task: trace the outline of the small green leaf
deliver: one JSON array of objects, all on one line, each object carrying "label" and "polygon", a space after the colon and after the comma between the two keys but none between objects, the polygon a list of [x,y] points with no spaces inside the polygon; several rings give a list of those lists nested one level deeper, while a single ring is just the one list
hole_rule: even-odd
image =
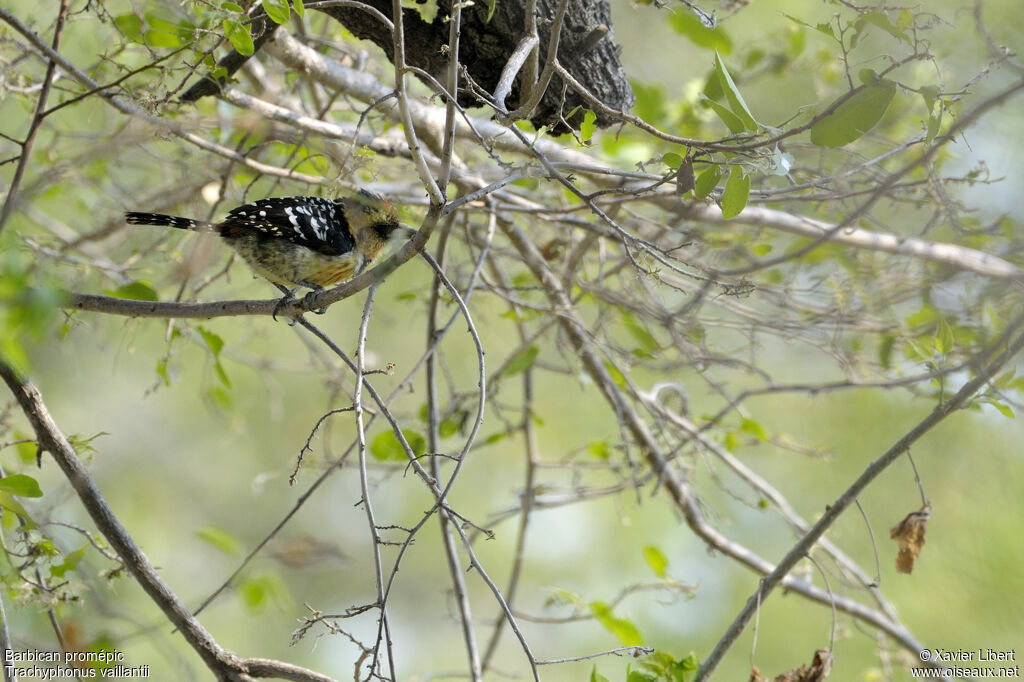
[{"label": "small green leaf", "polygon": [[129,40],[133,42],[141,43],[143,38],[142,27],[142,19],[133,13],[116,16],[114,20],[115,25],[125,36]]},{"label": "small green leaf", "polygon": [[42,497],[43,493],[36,479],[24,474],[13,474],[0,479],[0,490],[5,491],[15,496],[35,498]]},{"label": "small green leaf", "polygon": [[669,14],[668,23],[678,33],[685,36],[697,46],[708,49],[713,49],[725,54],[730,54],[733,47],[731,39],[725,31],[720,26],[713,29],[708,28],[692,13],[681,8]]},{"label": "small green leaf", "polygon": [[613,381],[619,388],[626,389],[627,387],[627,382],[625,377],[614,364],[607,362],[602,363]]},{"label": "small green leaf", "polygon": [[[403,447],[392,431],[388,430],[380,433],[374,438],[369,447],[371,455],[379,461],[407,461],[407,456]],[[416,456],[422,455],[426,450],[426,440],[423,435],[410,429],[403,429],[402,434]]]},{"label": "small green leaf", "polygon": [[760,441],[767,441],[768,437],[764,427],[757,421],[747,418],[742,418],[740,425],[740,431],[753,436]]},{"label": "small green leaf", "polygon": [[239,540],[229,533],[221,528],[212,525],[208,525],[201,528],[196,531],[196,536],[200,539],[211,545],[227,555],[236,556],[241,553],[242,546]]},{"label": "small green leaf", "polygon": [[668,560],[662,552],[657,547],[648,545],[643,548],[643,555],[648,565],[655,574],[661,578],[666,578],[667,574]]},{"label": "small green leaf", "polygon": [[200,326],[196,329],[212,352],[214,356],[218,356],[223,348],[224,342],[220,336]]},{"label": "small green leaf", "polygon": [[752,132],[758,131],[758,125],[733,80],[719,53],[715,52],[715,67],[722,88],[725,94],[731,110],[741,119],[746,129]]},{"label": "small green leaf", "polygon": [[992,383],[997,389],[1004,390],[1008,389],[1013,385],[1016,372],[1015,368],[1005,372],[995,379]]},{"label": "small green leaf", "polygon": [[821,23],[814,25],[803,21],[789,14],[783,13],[783,16],[798,24],[815,30],[831,38],[835,38],[835,35],[830,24],[826,23]]},{"label": "small green leaf", "polygon": [[523,372],[533,364],[539,352],[538,346],[530,346],[521,350],[514,356],[510,360],[500,375],[503,377],[509,377]]},{"label": "small green leaf", "polygon": [[939,87],[934,85],[924,86],[920,89],[920,93],[924,101],[927,110],[931,112],[938,97],[941,91]]},{"label": "small green leaf", "polygon": [[166,356],[159,359],[156,364],[156,372],[163,382],[165,386],[170,386],[171,384],[168,371],[168,359]]},{"label": "small green leaf", "polygon": [[1015,419],[1015,414],[1012,408],[998,401],[990,399],[984,400],[984,401],[996,409],[1004,416],[1011,419]]},{"label": "small green leaf", "polygon": [[226,1],[221,3],[221,8],[225,10],[234,12],[239,13],[243,13],[244,9],[239,5],[233,2]]},{"label": "small green leaf", "polygon": [[292,0],[292,5],[296,13],[300,18],[304,16],[305,10],[303,0]]},{"label": "small green leaf", "polygon": [[148,12],[145,16],[145,21],[149,28],[144,35],[144,43],[153,47],[163,47],[176,48],[189,43],[194,37],[195,27],[188,23],[169,21],[158,16],[152,12]]},{"label": "small green leaf", "polygon": [[637,342],[642,350],[652,354],[656,351],[660,349],[660,345],[656,339],[647,328],[637,322],[635,318],[629,313],[624,311],[622,315],[623,325],[630,334]]},{"label": "small green leaf", "polygon": [[592,139],[593,135],[596,130],[596,114],[590,110],[586,110],[583,121],[580,126],[580,135],[583,142],[588,142]]},{"label": "small green leaf", "polygon": [[489,23],[493,16],[496,8],[497,0],[488,0],[488,10],[485,23]]},{"label": "small green leaf", "polygon": [[441,439],[452,437],[460,432],[460,423],[457,421],[448,419],[450,420],[443,420],[438,426],[438,434]]},{"label": "small green leaf", "polygon": [[253,56],[255,49],[253,40],[248,27],[243,25],[236,21],[228,19],[224,19],[222,24],[225,36],[236,50],[243,56]]},{"label": "small green leaf", "polygon": [[611,448],[607,440],[596,440],[590,442],[587,447],[590,454],[597,459],[607,461],[611,455]]},{"label": "small green leaf", "polygon": [[625,646],[643,646],[643,640],[639,632],[631,622],[614,616],[609,606],[602,602],[590,602],[589,607],[595,618]]},{"label": "small green leaf", "polygon": [[238,585],[237,591],[243,602],[251,611],[260,612],[273,603],[285,604],[291,601],[286,586],[280,577],[275,573],[264,573],[264,574],[243,578]]},{"label": "small green leaf", "polygon": [[888,370],[891,368],[891,359],[896,337],[892,335],[885,335],[882,339],[879,348],[879,363],[883,369]]},{"label": "small green leaf", "polygon": [[751,181],[749,176],[744,176],[739,166],[733,166],[723,192],[721,200],[721,205],[723,218],[730,219],[739,215],[745,207],[748,200]]},{"label": "small green leaf", "polygon": [[948,323],[945,318],[940,318],[937,326],[935,335],[933,339],[933,343],[935,350],[944,356],[951,352],[955,344],[955,340],[952,328]]},{"label": "small green leaf", "polygon": [[752,247],[751,250],[754,255],[762,257],[768,255],[773,249],[772,244],[757,244]]},{"label": "small green leaf", "polygon": [[711,107],[733,134],[739,134],[745,132],[745,127],[742,120],[725,106],[707,97],[704,93],[699,93],[700,101],[706,106]]},{"label": "small green leaf", "polygon": [[657,676],[648,672],[640,670],[627,670],[626,682],[659,682]]},{"label": "small green leaf", "polygon": [[263,0],[263,7],[269,17],[277,24],[285,24],[290,18],[290,8],[287,0]]},{"label": "small green leaf", "polygon": [[7,510],[11,511],[19,517],[25,525],[28,530],[36,527],[28,512],[18,500],[8,492],[0,488],[0,507]]},{"label": "small green leaf", "polygon": [[608,678],[598,672],[596,664],[595,664],[592,670],[590,677],[590,682],[610,682]]},{"label": "small green leaf", "polygon": [[815,123],[811,129],[811,140],[813,144],[830,147],[840,147],[859,138],[877,124],[885,113],[896,92],[895,86],[886,81],[881,81],[875,85],[866,86],[836,108],[832,113]]},{"label": "small green leaf", "polygon": [[703,199],[710,195],[723,175],[720,167],[716,165],[712,165],[703,171],[697,176],[695,184],[695,197]]},{"label": "small green leaf", "polygon": [[104,290],[110,296],[125,299],[147,301],[159,301],[158,295],[154,288],[147,282],[139,280],[123,285],[113,290]]},{"label": "small green leaf", "polygon": [[85,555],[85,546],[66,555],[63,562],[59,564],[51,565],[49,571],[51,576],[57,578],[64,578],[67,572],[75,570]]},{"label": "small green leaf", "polygon": [[863,68],[858,73],[858,77],[861,83],[865,85],[877,85],[880,79],[878,74],[875,70],[868,68]]},{"label": "small green leaf", "polygon": [[679,168],[682,164],[684,160],[684,157],[677,153],[673,152],[667,152],[662,157],[662,161],[665,165],[674,170]]},{"label": "small green leaf", "polygon": [[893,36],[905,42],[909,43],[910,39],[905,32],[901,30],[890,22],[886,15],[878,11],[872,11],[860,15],[856,23],[859,31],[863,25],[869,23],[883,30]]}]

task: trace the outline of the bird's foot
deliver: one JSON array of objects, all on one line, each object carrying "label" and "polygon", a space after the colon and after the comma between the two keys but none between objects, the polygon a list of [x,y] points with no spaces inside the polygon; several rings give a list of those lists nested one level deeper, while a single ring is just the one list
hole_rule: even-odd
[{"label": "bird's foot", "polygon": [[[283,307],[296,300],[293,289],[289,289],[283,286],[278,285],[278,287],[284,294],[275,305],[272,314],[272,318],[275,322],[277,315]],[[288,321],[289,326],[294,326],[295,320],[290,318]]]}]

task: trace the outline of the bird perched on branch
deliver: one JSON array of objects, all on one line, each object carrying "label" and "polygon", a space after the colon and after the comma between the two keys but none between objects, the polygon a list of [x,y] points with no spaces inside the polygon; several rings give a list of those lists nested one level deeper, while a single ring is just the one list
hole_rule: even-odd
[{"label": "bird perched on branch", "polygon": [[410,230],[400,223],[397,212],[392,204],[372,192],[361,190],[355,194],[335,199],[307,196],[264,199],[232,209],[224,220],[216,223],[157,213],[127,212],[124,217],[129,224],[165,226],[194,231],[216,233],[242,257],[254,271],[274,284],[285,294],[274,309],[274,318],[282,305],[294,299],[294,292],[299,287],[309,288],[314,293],[354,277],[376,258],[397,232]]}]

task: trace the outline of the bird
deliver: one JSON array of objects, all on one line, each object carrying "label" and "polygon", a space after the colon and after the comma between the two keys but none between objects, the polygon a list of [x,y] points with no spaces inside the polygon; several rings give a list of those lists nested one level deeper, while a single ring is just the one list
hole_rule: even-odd
[{"label": "bird", "polygon": [[295,196],[263,199],[236,207],[221,222],[208,222],[168,214],[130,211],[124,214],[127,224],[163,226],[193,231],[215,233],[244,259],[255,273],[270,281],[285,294],[272,311],[274,319],[282,306],[295,299],[295,291],[302,286],[312,290],[307,296],[352,278],[368,266],[398,233],[412,231],[400,222],[397,210],[389,201],[365,189],[334,199],[311,196]]}]

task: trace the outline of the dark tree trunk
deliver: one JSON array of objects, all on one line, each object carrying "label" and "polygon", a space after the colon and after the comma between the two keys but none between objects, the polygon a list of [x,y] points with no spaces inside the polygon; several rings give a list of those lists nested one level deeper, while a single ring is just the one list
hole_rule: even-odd
[{"label": "dark tree trunk", "polygon": [[[629,111],[635,99],[619,60],[620,49],[613,41],[610,9],[606,1],[569,0],[559,39],[557,60],[588,92],[614,111]],[[479,0],[462,11],[459,60],[474,82],[488,93],[493,92],[510,57],[524,35],[526,23],[525,3],[521,1],[496,0],[493,16],[487,21],[488,2]],[[439,11],[433,22],[426,23],[416,11],[407,9],[403,12],[406,60],[434,76],[442,84],[446,82],[448,31],[452,0],[438,0]],[[581,110],[568,117],[578,105],[582,109],[592,108],[582,96],[555,76],[529,119],[535,127],[546,126],[564,131],[561,121],[563,117],[576,126],[582,118]],[[330,7],[323,10],[342,24],[358,37],[372,41],[383,49],[389,59],[393,59],[392,33],[369,13],[353,7]],[[546,63],[552,25],[560,0],[537,0],[540,68]],[[216,84],[206,79],[188,90],[182,98],[189,102],[216,91]],[[523,102],[522,69],[505,104],[509,110],[515,110]],[[470,107],[481,105],[480,99],[464,85],[458,93],[461,106]],[[391,17],[391,0],[366,0],[366,4]],[[244,60],[232,53],[221,62],[231,72],[236,70]],[[616,119],[598,114],[597,125],[611,125]],[[257,37],[257,46],[261,44],[265,35]]]}]

